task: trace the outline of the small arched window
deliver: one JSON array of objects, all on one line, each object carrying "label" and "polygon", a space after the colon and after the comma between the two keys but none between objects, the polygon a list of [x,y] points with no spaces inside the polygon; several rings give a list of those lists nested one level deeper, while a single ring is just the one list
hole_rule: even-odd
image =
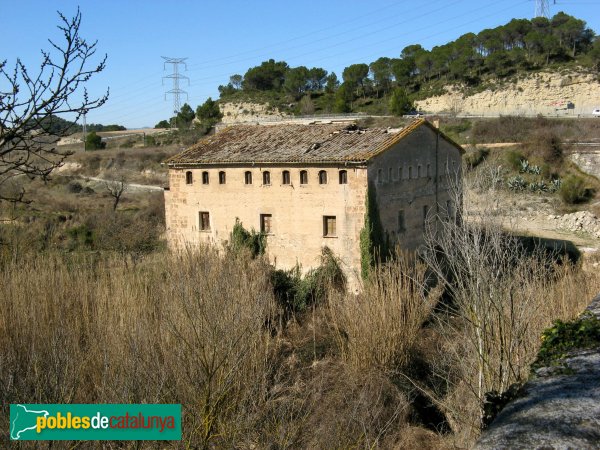
[{"label": "small arched window", "polygon": [[186,184],[190,185],[193,184],[193,175],[191,171],[187,171],[186,174]]},{"label": "small arched window", "polygon": [[301,172],[300,170],[300,184],[308,184],[308,174],[306,170],[302,170]]},{"label": "small arched window", "polygon": [[319,179],[319,184],[327,184],[327,172],[323,170],[321,170],[318,175]]},{"label": "small arched window", "polygon": [[290,172],[286,170],[285,169],[282,173],[282,184],[287,185],[288,185],[291,183],[290,176]]},{"label": "small arched window", "polygon": [[226,173],[224,171],[220,171],[219,174],[219,184],[226,184]]},{"label": "small arched window", "polygon": [[408,171],[408,179],[412,179],[412,166],[409,166]]},{"label": "small arched window", "polygon": [[246,171],[244,176],[245,184],[248,185],[252,184],[252,172],[248,171]]},{"label": "small arched window", "polygon": [[207,171],[203,171],[205,172],[202,172],[202,184],[206,185],[209,184],[209,173]]},{"label": "small arched window", "polygon": [[269,185],[271,184],[270,173],[269,171],[264,171],[263,174],[263,185]]},{"label": "small arched window", "polygon": [[401,167],[398,167],[398,180],[402,180],[403,176],[403,167],[399,166]]},{"label": "small arched window", "polygon": [[421,178],[421,165],[418,165],[417,168],[417,178]]},{"label": "small arched window", "polygon": [[388,170],[388,182],[392,182],[393,180],[393,168],[390,167]]},{"label": "small arched window", "polygon": [[339,184],[347,184],[347,171],[345,170],[340,170],[339,173]]}]

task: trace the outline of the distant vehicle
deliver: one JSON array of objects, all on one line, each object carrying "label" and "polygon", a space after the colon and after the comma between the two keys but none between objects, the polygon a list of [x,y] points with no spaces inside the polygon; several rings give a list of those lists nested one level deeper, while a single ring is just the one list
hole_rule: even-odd
[{"label": "distant vehicle", "polygon": [[596,117],[600,117],[600,108],[595,108],[592,112],[592,116]]},{"label": "distant vehicle", "polygon": [[424,112],[420,111],[413,110],[404,115],[406,116],[409,117],[419,117],[424,116]]}]

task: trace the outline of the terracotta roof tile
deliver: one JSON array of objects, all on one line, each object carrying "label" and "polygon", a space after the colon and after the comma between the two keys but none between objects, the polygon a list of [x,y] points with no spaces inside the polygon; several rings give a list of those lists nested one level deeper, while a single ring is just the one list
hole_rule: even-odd
[{"label": "terracotta roof tile", "polygon": [[241,125],[228,127],[214,135],[205,138],[189,148],[165,161],[169,166],[204,164],[243,163],[316,163],[339,162],[364,162],[390,147],[420,126],[427,122],[420,118],[396,133],[381,128],[359,129],[355,126],[335,124],[289,125]]}]

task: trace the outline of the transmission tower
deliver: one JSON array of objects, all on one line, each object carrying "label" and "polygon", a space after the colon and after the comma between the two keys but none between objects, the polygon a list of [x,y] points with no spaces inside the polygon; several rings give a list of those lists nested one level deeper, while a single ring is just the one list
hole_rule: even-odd
[{"label": "transmission tower", "polygon": [[542,17],[549,18],[549,1],[547,0],[535,0],[535,17]]},{"label": "transmission tower", "polygon": [[173,80],[173,88],[165,93],[165,101],[168,93],[173,95],[173,111],[174,115],[178,114],[181,107],[180,100],[180,96],[185,94],[187,99],[188,92],[180,89],[180,85],[179,81],[182,79],[186,79],[189,86],[189,77],[179,74],[179,65],[182,63],[187,71],[187,66],[185,62],[186,58],[172,58],[163,56],[164,61],[164,69],[166,69],[166,64],[173,64],[173,73],[163,77],[163,85],[165,77]]}]

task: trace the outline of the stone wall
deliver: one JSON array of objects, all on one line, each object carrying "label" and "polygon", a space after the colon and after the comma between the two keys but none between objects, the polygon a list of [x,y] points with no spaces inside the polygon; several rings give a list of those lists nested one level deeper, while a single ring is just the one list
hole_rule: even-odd
[{"label": "stone wall", "polygon": [[[272,214],[272,231],[267,237],[267,253],[270,260],[276,267],[288,269],[299,263],[304,271],[319,265],[322,247],[327,246],[340,258],[353,288],[357,286],[360,273],[360,262],[359,235],[364,223],[366,199],[367,172],[365,168],[321,166],[291,167],[255,165],[257,166],[191,169],[194,182],[190,185],[186,184],[186,169],[170,169],[169,174],[170,190],[165,192],[167,231],[170,246],[178,248],[188,244],[193,246],[201,242],[210,243],[222,247],[228,242],[237,217],[246,229],[260,230],[260,214]],[[336,237],[324,237],[323,216],[336,216]],[[202,210],[210,214],[210,231],[199,231],[199,214]],[[300,170],[308,171],[308,184],[299,184]],[[282,170],[290,171],[291,184],[282,184]],[[327,184],[319,184],[318,173],[321,169],[327,172]],[[339,170],[347,170],[347,184],[339,184]],[[271,185],[264,185],[262,181],[265,170],[270,172]],[[218,171],[225,171],[227,184],[219,184]],[[252,185],[245,184],[245,171],[252,172]],[[205,170],[209,175],[209,185],[202,184],[202,174]]]},{"label": "stone wall", "polygon": [[[425,214],[430,222],[436,215],[447,217],[449,207],[451,216],[456,217],[456,201],[451,191],[457,187],[456,178],[448,175],[453,174],[460,177],[461,163],[461,155],[458,149],[443,139],[439,139],[437,165],[436,161],[436,133],[430,127],[422,126],[403,139],[392,149],[376,157],[368,169],[368,176],[376,190],[382,225],[392,241],[398,241],[403,248],[414,249],[423,243]],[[399,222],[400,211],[404,217],[404,226]],[[454,181],[450,187],[449,183],[450,179]]]}]

